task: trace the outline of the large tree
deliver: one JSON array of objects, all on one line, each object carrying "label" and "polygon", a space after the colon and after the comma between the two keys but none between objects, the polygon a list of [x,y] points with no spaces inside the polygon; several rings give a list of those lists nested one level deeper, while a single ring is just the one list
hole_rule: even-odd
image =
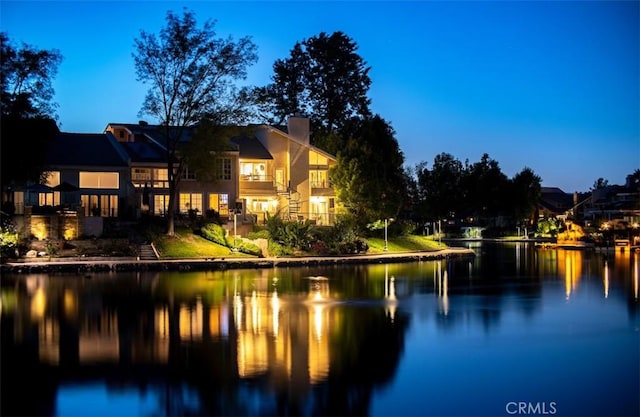
[{"label": "large tree", "polygon": [[54,92],[52,81],[62,60],[62,56],[58,50],[42,50],[30,45],[23,43],[19,46],[13,44],[6,33],[0,33],[0,79],[2,110],[2,115],[17,118],[55,118],[55,110],[57,106],[53,100]]},{"label": "large tree", "polygon": [[62,58],[58,50],[42,50],[23,43],[18,46],[11,42],[6,33],[0,33],[0,53],[1,123],[0,141],[2,190],[7,191],[12,184],[22,184],[26,182],[43,182],[46,178],[46,157],[45,152],[48,142],[54,138],[58,131],[55,121],[55,112],[56,104],[53,100],[54,94],[52,83]]},{"label": "large tree", "polygon": [[[316,141],[330,133],[341,130],[352,117],[367,118],[372,115],[369,108],[370,100],[367,95],[371,82],[368,74],[371,69],[357,52],[357,44],[341,31],[328,34],[324,32],[295,44],[288,58],[277,60],[273,67],[274,73],[271,84],[260,89],[264,109],[268,109],[273,116],[271,122],[280,123],[288,116],[295,113],[301,113],[309,115],[314,131],[312,140]],[[335,154],[336,149],[325,149]]]},{"label": "large tree", "polygon": [[513,208],[514,217],[517,223],[525,219],[529,225],[533,225],[536,220],[535,213],[541,197],[541,179],[530,167],[526,167],[514,176],[511,181],[511,196],[510,201]]},{"label": "large tree", "polygon": [[463,204],[463,198],[466,193],[462,188],[462,180],[464,173],[464,169],[462,163],[450,154],[446,153],[442,153],[435,156],[431,171],[427,168],[426,164],[420,164],[416,167],[416,171],[418,190],[424,212],[423,213],[428,219],[435,220],[444,219],[458,213]]},{"label": "large tree", "polygon": [[135,41],[134,61],[138,80],[150,86],[140,112],[141,116],[148,115],[156,119],[162,127],[166,152],[169,189],[168,218],[167,235],[174,235],[174,216],[179,182],[187,161],[180,152],[180,143],[186,136],[186,130],[204,120],[215,125],[235,124],[243,122],[249,117],[248,108],[249,93],[246,88],[238,88],[234,82],[246,78],[248,67],[257,61],[257,48],[248,36],[235,41],[231,37],[225,38],[217,37],[214,21],[208,20],[199,28],[194,13],[185,9],[180,17],[169,10],[166,16],[166,25],[157,35],[142,31]]},{"label": "large tree", "polygon": [[404,203],[407,185],[403,167],[404,157],[397,142],[393,128],[386,120],[377,115],[371,118],[363,119],[352,119],[344,129],[348,139],[346,146],[337,154],[338,164],[331,169],[330,176],[338,196],[345,206],[364,223],[392,217],[397,217]]}]

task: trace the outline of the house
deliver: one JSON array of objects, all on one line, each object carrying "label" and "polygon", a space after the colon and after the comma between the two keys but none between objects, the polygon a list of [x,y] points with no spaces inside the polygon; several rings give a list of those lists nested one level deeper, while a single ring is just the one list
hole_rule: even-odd
[{"label": "house", "polygon": [[[166,216],[169,199],[168,169],[166,160],[167,150],[159,127],[142,122],[136,124],[109,123],[103,133],[93,134],[59,132],[47,148],[48,181],[44,184],[33,184],[12,190],[12,198],[16,208],[16,214],[23,215],[25,232],[40,238],[70,238],[85,235],[100,235],[103,224],[88,226],[92,222],[107,218],[135,219],[144,213]],[[212,180],[200,178],[187,166],[178,185],[177,214],[204,216],[215,215],[247,225],[265,222],[268,215],[295,220],[308,220],[317,225],[334,224],[337,206],[336,195],[329,181],[329,169],[337,163],[334,156],[310,144],[309,120],[305,117],[292,116],[285,127],[255,125],[240,127],[224,149],[217,153]],[[61,213],[66,217],[59,222],[54,217],[43,219],[46,224],[39,233],[33,233],[34,215]],[[187,143],[193,136],[196,128],[187,128],[179,139]],[[72,226],[62,226],[71,218],[77,218]],[[48,213],[40,213],[42,207],[49,207]]]},{"label": "house", "polygon": [[[254,125],[245,127],[241,133],[231,138],[228,147],[219,155],[215,181],[201,181],[187,166],[179,185],[178,212],[185,214],[191,212],[201,215],[213,211],[223,217],[238,213],[242,222],[264,222],[267,216],[279,214],[285,218],[299,220],[308,219],[317,224],[333,224],[335,216],[336,204],[335,193],[328,180],[328,169],[336,163],[336,158],[309,143],[309,121],[307,117],[291,116],[285,129],[266,125]],[[165,148],[158,126],[143,123],[135,124],[109,123],[104,131],[112,134],[128,155],[131,162],[131,180],[135,192],[134,203],[138,212],[148,211],[156,215],[166,215],[169,195]],[[193,131],[188,129],[181,140],[189,141]]]},{"label": "house", "polygon": [[564,192],[560,188],[554,187],[541,187],[541,195],[538,207],[538,218],[553,218],[566,216],[574,205],[573,196]]},{"label": "house", "polygon": [[119,218],[123,216],[125,211],[130,208],[129,203],[132,192],[130,179],[129,158],[110,133],[96,134],[86,134],[59,132],[48,145],[46,153],[47,171],[48,176],[45,184],[29,184],[22,187],[16,187],[12,196],[16,214],[22,215],[19,227],[26,236],[33,235],[40,239],[51,238],[62,238],[69,239],[84,235],[100,235],[102,231],[102,218],[107,217]]},{"label": "house", "polygon": [[625,185],[611,185],[593,190],[590,201],[585,205],[584,212],[584,217],[595,224],[617,220],[627,225],[639,224],[640,220],[640,187],[631,174],[626,179]]}]

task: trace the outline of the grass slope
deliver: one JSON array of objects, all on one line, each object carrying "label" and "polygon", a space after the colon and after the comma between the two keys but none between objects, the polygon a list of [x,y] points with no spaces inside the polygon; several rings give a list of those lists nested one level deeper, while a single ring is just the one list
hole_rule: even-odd
[{"label": "grass slope", "polygon": [[[192,233],[187,230],[181,230],[177,232],[175,237],[161,236],[155,242],[162,258],[168,259],[175,258],[206,258],[236,256],[250,257],[250,255],[232,252],[229,248],[212,242]],[[431,251],[446,249],[447,245],[423,236],[411,235],[389,238],[388,241],[388,252]],[[369,246],[368,254],[384,253],[384,239],[376,238],[367,239]]]}]

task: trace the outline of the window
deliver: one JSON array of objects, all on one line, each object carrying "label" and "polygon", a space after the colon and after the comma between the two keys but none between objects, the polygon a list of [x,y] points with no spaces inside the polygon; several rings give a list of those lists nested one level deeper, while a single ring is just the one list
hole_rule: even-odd
[{"label": "window", "polygon": [[119,189],[119,174],[116,172],[79,172],[79,182],[80,188],[107,189]]},{"label": "window", "polygon": [[154,214],[162,216],[166,214],[169,202],[169,195],[155,195],[153,196],[154,206]]},{"label": "window", "polygon": [[268,180],[267,179],[266,163],[262,162],[241,162],[240,165],[241,178],[244,180],[264,181]]},{"label": "window", "polygon": [[193,171],[188,169],[190,168],[188,166],[184,168],[184,169],[181,176],[181,179],[186,180],[196,180],[196,173]]},{"label": "window", "polygon": [[143,186],[145,182],[147,182],[151,181],[151,169],[147,168],[132,168],[132,182],[137,183],[136,186]]},{"label": "window", "polygon": [[107,194],[105,195],[81,195],[81,203],[84,208],[85,216],[118,217],[118,196],[113,194]]},{"label": "window", "polygon": [[14,194],[13,199],[15,206],[15,214],[24,214],[24,199],[25,197],[24,192],[20,191],[15,191]]},{"label": "window", "polygon": [[154,179],[152,187],[155,188],[167,188],[169,187],[168,182],[168,170],[166,169],[153,169],[153,179]]},{"label": "window", "polygon": [[50,187],[54,187],[60,184],[61,183],[60,178],[60,172],[58,171],[50,171],[52,172],[48,172],[47,179],[46,183],[45,184]]},{"label": "window", "polygon": [[38,202],[39,206],[56,206],[60,205],[60,192],[51,192],[49,193],[38,193]]},{"label": "window", "polygon": [[229,181],[232,179],[231,158],[218,158],[218,169],[217,178],[218,180]]},{"label": "window", "polygon": [[228,194],[209,194],[209,208],[213,210],[217,211],[220,216],[228,216],[229,212],[228,201]]},{"label": "window", "polygon": [[202,204],[202,194],[198,193],[180,193],[179,200],[179,211],[182,213],[187,213],[191,210],[197,210],[198,213],[202,213],[203,209]]},{"label": "window", "polygon": [[310,151],[309,154],[309,164],[312,165],[318,165],[327,166],[328,164],[328,158],[314,151]]},{"label": "window", "polygon": [[327,170],[311,170],[309,173],[310,183],[311,188],[329,188],[329,184],[327,176]]}]

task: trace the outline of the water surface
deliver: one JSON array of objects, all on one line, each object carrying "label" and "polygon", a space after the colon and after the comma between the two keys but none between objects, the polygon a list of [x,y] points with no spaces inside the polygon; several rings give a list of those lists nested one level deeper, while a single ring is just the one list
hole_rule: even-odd
[{"label": "water surface", "polygon": [[85,275],[19,275],[2,277],[2,415],[87,416],[280,415],[360,415],[383,416],[426,415],[640,415],[640,321],[638,293],[640,255],[540,249],[523,244],[474,244],[475,259],[380,265],[218,271],[214,272],[104,273]]}]

